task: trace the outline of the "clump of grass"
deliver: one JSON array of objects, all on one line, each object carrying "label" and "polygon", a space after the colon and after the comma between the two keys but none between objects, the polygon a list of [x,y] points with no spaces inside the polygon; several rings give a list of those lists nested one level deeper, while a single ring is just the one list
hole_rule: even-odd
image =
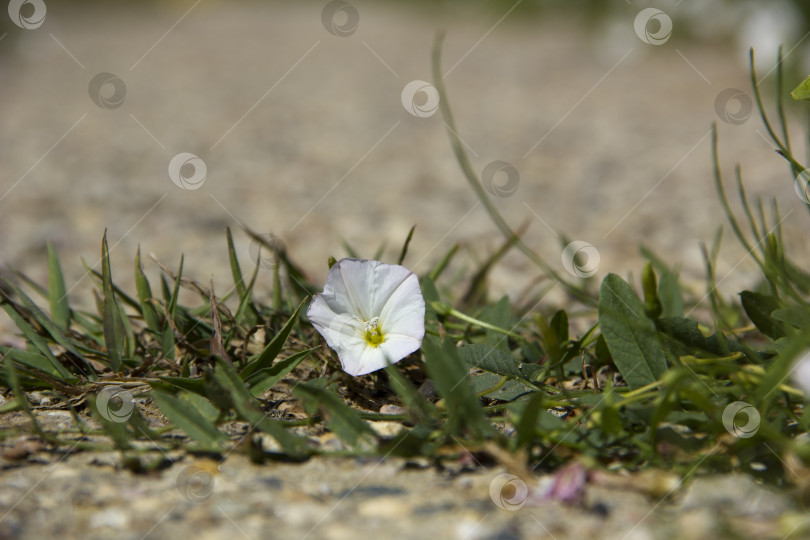
[{"label": "clump of grass", "polygon": [[[253,298],[260,265],[248,277],[242,273],[229,229],[225,238],[234,282],[223,296],[185,276],[182,260],[177,271],[162,266],[158,282],[149,282],[137,252],[134,267],[136,289],[133,295],[116,286],[104,236],[101,245],[101,271],[90,270],[97,283],[95,312],[70,307],[56,252],[48,247],[48,286],[40,286],[19,273],[0,290],[0,305],[15,323],[26,347],[0,346],[3,362],[0,383],[13,396],[0,411],[26,413],[38,435],[51,445],[86,449],[117,448],[136,461],[145,447],[222,454],[240,450],[255,459],[304,459],[315,454],[423,456],[438,462],[470,454],[509,463],[516,472],[553,468],[576,457],[591,466],[615,469],[669,468],[686,477],[697,472],[743,470],[779,485],[791,479],[785,463],[810,463],[810,447],[803,395],[787,378],[795,361],[810,345],[810,274],[793,264],[785,253],[778,207],[774,203],[769,217],[760,200],[751,209],[737,168],[737,186],[750,234],[730,208],[717,158],[717,135],[713,137],[715,178],[720,200],[735,234],[759,265],[763,281],[754,291],[742,291],[739,303],[727,303],[718,293],[713,279],[717,249],[706,250],[707,292],[703,298],[685,291],[675,269],[646,249],[640,283],[629,283],[614,273],[606,276],[596,292],[591,281],[567,281],[512,230],[491,203],[460,142],[441,77],[439,39],[434,50],[434,75],[451,144],[464,174],[504,236],[504,245],[470,277],[467,292],[457,299],[444,292],[445,269],[459,251],[456,245],[420,280],[427,307],[427,335],[420,352],[382,372],[354,379],[341,372],[337,361],[301,313],[315,287],[282,248],[249,231],[244,231],[273,253],[273,297],[266,304]],[[569,310],[513,306],[507,297],[489,301],[485,286],[488,270],[510,249],[516,248],[569,292]],[[27,397],[33,391],[48,393],[73,412],[78,435],[43,429]],[[777,78],[779,135],[771,125],[761,99],[752,57],[752,79],[758,107],[769,132],[794,174],[804,170],[792,153],[782,103],[781,68]],[[327,430],[343,441],[338,450],[314,443]],[[698,320],[690,314],[708,297],[713,321]],[[193,307],[179,301],[182,288],[199,298]],[[585,319],[587,332],[572,335],[573,318]],[[400,427],[387,433],[374,427],[382,419]],[[146,417],[160,416],[166,424],[158,428]],[[396,262],[406,260],[409,235]]]}]

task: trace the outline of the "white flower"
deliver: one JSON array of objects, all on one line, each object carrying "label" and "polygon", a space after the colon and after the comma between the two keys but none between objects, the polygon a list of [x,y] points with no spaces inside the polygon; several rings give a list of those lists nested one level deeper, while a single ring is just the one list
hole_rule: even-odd
[{"label": "white flower", "polygon": [[425,305],[417,276],[403,266],[385,264],[379,261],[344,258],[333,265],[328,274],[323,292],[315,295],[307,311],[308,319],[324,338],[329,346],[337,352],[344,371],[353,376],[363,375],[383,368],[389,363],[395,363],[420,348],[424,335]]}]

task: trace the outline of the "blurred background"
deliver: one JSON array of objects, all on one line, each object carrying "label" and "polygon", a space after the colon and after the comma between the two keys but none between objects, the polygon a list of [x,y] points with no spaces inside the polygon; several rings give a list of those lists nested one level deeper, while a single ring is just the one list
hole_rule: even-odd
[{"label": "blurred background", "polygon": [[[97,266],[102,233],[107,228],[115,280],[131,285],[133,257],[139,244],[150,276],[158,272],[148,253],[174,268],[184,252],[186,274],[206,283],[213,275],[220,295],[231,285],[223,228],[232,227],[244,271],[251,271],[256,250],[240,226],[277,237],[316,283],[325,278],[327,256],[345,256],[342,241],[369,258],[385,243],[384,260],[395,260],[410,227],[417,226],[406,263],[419,273],[428,270],[456,241],[464,246],[452,271],[464,276],[503,241],[459,171],[432,91],[430,53],[434,33],[444,29],[443,74],[461,138],[496,205],[514,229],[527,222],[526,242],[564,272],[561,254],[568,239],[589,243],[594,274],[638,272],[642,242],[695,282],[704,274],[699,242],[709,241],[724,222],[711,177],[710,126],[718,123],[722,164],[729,182],[739,161],[751,196],[776,197],[783,211],[786,236],[803,248],[808,216],[795,192],[788,168],[774,152],[753,104],[748,74],[748,49],[755,46],[767,103],[772,104],[777,46],[784,45],[787,90],[810,74],[810,7],[807,2],[589,1],[572,2],[502,1],[414,2],[329,1],[253,2],[204,0],[77,2],[49,0],[11,0],[0,24],[0,232],[0,262],[45,281],[47,240],[53,243],[61,257],[72,298],[86,303],[91,282],[81,261]],[[518,295],[539,271],[514,252],[493,272],[491,293]],[[727,233],[718,276],[729,295],[752,278],[751,265]],[[796,141],[804,141],[802,107],[790,103]],[[270,289],[270,271],[262,270],[259,291]]]}]

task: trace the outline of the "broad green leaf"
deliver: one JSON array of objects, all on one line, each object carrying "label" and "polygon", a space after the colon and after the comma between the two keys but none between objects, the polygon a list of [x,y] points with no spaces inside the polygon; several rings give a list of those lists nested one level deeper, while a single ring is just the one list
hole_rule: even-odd
[{"label": "broad green leaf", "polygon": [[810,306],[800,305],[802,306],[791,306],[784,308],[775,310],[771,312],[771,317],[776,320],[789,324],[801,329],[806,329],[810,328]]},{"label": "broad green leaf", "polygon": [[659,329],[665,335],[677,341],[682,348],[674,350],[680,356],[693,354],[697,351],[705,352],[718,356],[726,356],[732,353],[743,353],[751,359],[757,361],[761,360],[761,355],[742,344],[736,341],[727,339],[720,330],[708,336],[703,333],[696,320],[680,317],[659,319]]},{"label": "broad green leaf", "polygon": [[344,441],[350,445],[354,445],[366,439],[376,439],[376,435],[372,428],[352,409],[338,396],[331,391],[311,382],[301,382],[292,390],[296,397],[315,403],[325,416],[328,427]]},{"label": "broad green leaf", "polygon": [[434,383],[439,394],[445,401],[449,415],[445,427],[446,431],[450,433],[457,433],[466,428],[476,434],[485,434],[492,432],[492,427],[484,415],[480,402],[474,392],[469,379],[469,365],[461,359],[457,350],[448,338],[441,342],[433,336],[427,336],[423,342],[422,349],[428,374]]},{"label": "broad green leaf", "polygon": [[64,279],[58,258],[50,242],[47,244],[48,258],[48,263],[49,299],[51,315],[56,326],[63,330],[69,328],[71,315]]},{"label": "broad green leaf", "polygon": [[602,334],[605,338],[609,350],[615,364],[626,381],[631,388],[638,388],[655,381],[664,374],[667,368],[666,357],[654,324],[645,314],[644,306],[628,284],[617,275],[609,273],[601,283],[598,308],[598,318]]},{"label": "broad green leaf", "polygon": [[102,242],[102,254],[101,258],[103,286],[103,302],[102,306],[103,312],[103,326],[105,343],[111,368],[114,372],[119,372],[126,348],[126,332],[119,307],[115,299],[112,284],[109,255],[107,244],[106,230]]},{"label": "broad green leaf", "polygon": [[493,346],[482,344],[470,344],[456,349],[458,355],[468,366],[477,368],[501,375],[505,375],[519,378],[531,382],[536,374],[542,371],[542,367],[538,365],[518,362],[511,354]]},{"label": "broad green leaf", "polygon": [[743,291],[740,295],[742,305],[748,317],[755,326],[764,334],[773,339],[777,339],[785,336],[785,330],[782,324],[771,317],[771,313],[782,306],[776,297],[750,291]]},{"label": "broad green leaf", "polygon": [[810,100],[810,76],[801,83],[796,87],[792,90],[790,95],[793,99],[798,101],[802,100],[805,101]]},{"label": "broad green leaf", "polygon": [[298,352],[284,359],[275,362],[271,367],[262,369],[256,372],[244,380],[250,387],[249,391],[251,395],[258,398],[266,391],[276,385],[280,380],[286,376],[318,347]]},{"label": "broad green leaf", "polygon": [[535,386],[530,386],[524,382],[518,379],[509,379],[493,373],[482,373],[470,378],[473,390],[477,395],[491,399],[506,401],[513,401],[522,396],[530,393],[536,390]]},{"label": "broad green leaf", "polygon": [[281,351],[299,317],[301,311],[308,298],[304,298],[277,335],[270,342],[263,351],[249,359],[247,364],[239,374],[244,379],[262,369],[270,367],[277,356]]},{"label": "broad green leaf", "polygon": [[160,410],[173,424],[193,439],[202,444],[205,448],[221,449],[223,443],[227,438],[222,432],[189,402],[166,393],[154,390],[152,394]]}]

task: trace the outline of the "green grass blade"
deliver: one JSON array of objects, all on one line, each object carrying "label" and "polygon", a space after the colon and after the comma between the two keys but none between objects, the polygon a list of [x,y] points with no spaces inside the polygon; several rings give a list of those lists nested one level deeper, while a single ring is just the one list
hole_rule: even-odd
[{"label": "green grass blade", "polygon": [[105,230],[102,245],[102,254],[101,258],[103,286],[103,328],[106,348],[111,369],[115,372],[119,372],[126,351],[126,332],[122,317],[113,291],[109,255]]},{"label": "green grass blade", "polygon": [[328,427],[344,441],[350,445],[354,445],[367,438],[376,439],[376,434],[366,422],[335,393],[312,382],[302,382],[295,386],[293,393],[301,399],[317,405],[326,417]]},{"label": "green grass blade", "polygon": [[87,363],[85,356],[80,350],[80,345],[66,336],[53,322],[24,292],[11,282],[6,280],[7,285],[21,301],[31,317],[35,319],[52,338],[57,343],[80,359],[85,362],[92,375],[94,371],[91,364]]},{"label": "green grass blade", "polygon": [[68,369],[61,364],[51,351],[48,345],[42,337],[38,335],[34,329],[10,303],[2,303],[3,308],[29,343],[47,359],[52,368],[61,378],[66,379],[73,377]]},{"label": "green grass blade", "polygon": [[161,329],[160,319],[153,303],[153,298],[151,288],[148,280],[143,270],[141,259],[140,247],[139,245],[136,253],[134,273],[135,271],[135,283],[142,314],[145,322],[148,329],[155,333],[156,335],[160,333]]},{"label": "green grass blade", "polygon": [[71,312],[69,306],[67,294],[64,279],[59,261],[54,249],[50,242],[47,244],[48,258],[48,278],[49,284],[48,289],[51,315],[55,323],[60,329],[65,330],[70,327]]},{"label": "green grass blade", "polygon": [[244,383],[230,364],[221,358],[217,356],[214,372],[214,380],[229,396],[234,408],[239,416],[256,428],[272,436],[281,446],[285,453],[297,457],[304,454],[303,439],[289,432],[278,422],[268,417],[260,408],[257,401],[249,392]]},{"label": "green grass blade", "polygon": [[426,420],[430,423],[434,422],[438,419],[439,415],[435,405],[422,396],[418,391],[393,364],[389,364],[386,368],[389,384],[399,397],[404,407],[407,408],[411,417],[416,423],[420,423]]},{"label": "green grass blade", "polygon": [[244,381],[249,385],[251,395],[258,398],[266,391],[276,385],[280,380],[286,376],[306,358],[320,347],[317,347],[298,352],[286,358],[273,363],[271,367],[262,369],[256,372]]},{"label": "green grass blade", "polygon": [[436,266],[428,272],[427,276],[433,281],[435,282],[438,278],[443,272],[452,259],[458,251],[460,247],[458,243],[455,243],[442,258]]},{"label": "green grass blade", "polygon": [[238,295],[240,298],[244,298],[246,294],[246,288],[237,256],[230,227],[226,227],[226,234],[229,259],[231,271]]},{"label": "green grass blade", "polygon": [[402,265],[403,262],[407,254],[409,245],[412,239],[415,230],[416,224],[410,230],[403,245],[397,264]]},{"label": "green grass blade", "polygon": [[283,348],[290,334],[298,319],[303,306],[307,301],[306,297],[300,304],[276,336],[270,342],[262,352],[249,359],[247,364],[240,374],[243,380],[260,370],[271,366],[274,360]]},{"label": "green grass blade", "polygon": [[203,445],[206,449],[220,450],[227,437],[217,429],[215,425],[204,417],[190,402],[160,391],[153,390],[153,396],[159,409],[173,424],[191,438]]},{"label": "green grass blade", "polygon": [[455,155],[465,177],[492,220],[506,238],[514,242],[515,246],[537,265],[561,284],[565,289],[579,300],[589,305],[595,305],[595,299],[577,286],[568,282],[550,265],[519,238],[502,217],[495,205],[483,187],[469,160],[467,153],[459,136],[444,84],[444,79],[441,69],[441,51],[444,34],[438,33],[434,39],[432,59],[433,83],[440,96],[439,105]]},{"label": "green grass blade", "polygon": [[184,257],[181,253],[181,256],[178,271],[176,275],[174,286],[168,305],[168,312],[172,320],[176,321],[175,315],[179,293],[181,286],[181,281],[184,263]]}]

